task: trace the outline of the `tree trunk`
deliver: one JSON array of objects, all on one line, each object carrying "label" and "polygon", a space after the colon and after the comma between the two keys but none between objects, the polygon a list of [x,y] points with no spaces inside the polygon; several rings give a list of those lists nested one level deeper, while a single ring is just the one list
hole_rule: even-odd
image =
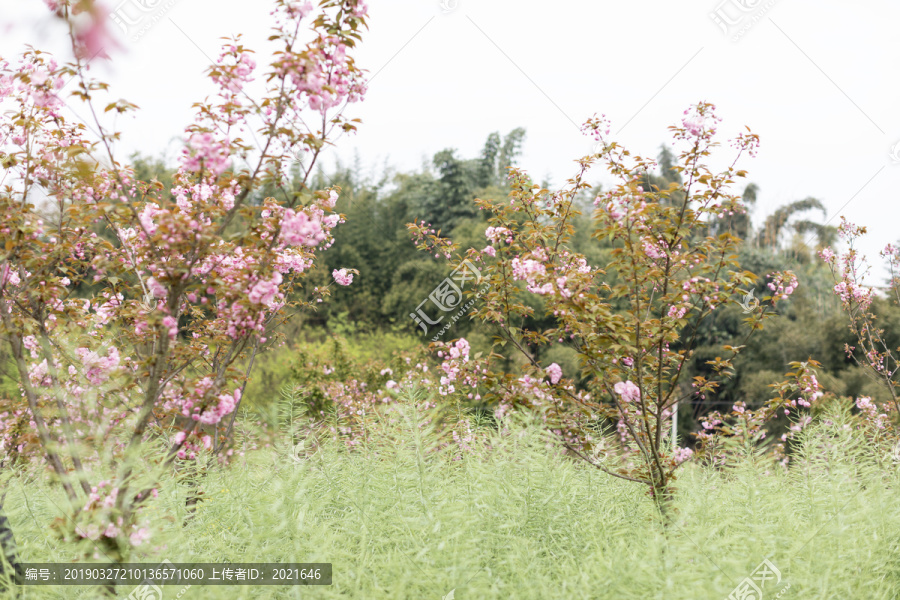
[{"label": "tree trunk", "polygon": [[8,579],[20,586],[24,581],[24,574],[18,559],[18,552],[13,532],[7,519],[2,510],[2,502],[0,502],[0,550],[2,550],[0,558],[0,592],[6,591],[4,582]]}]

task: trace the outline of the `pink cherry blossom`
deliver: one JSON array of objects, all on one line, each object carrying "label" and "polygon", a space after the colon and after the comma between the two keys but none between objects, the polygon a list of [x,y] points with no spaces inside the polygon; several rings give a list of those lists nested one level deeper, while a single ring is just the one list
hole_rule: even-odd
[{"label": "pink cherry blossom", "polygon": [[167,296],[167,290],[156,278],[151,276],[147,280],[146,284],[149,291],[152,296],[159,299],[165,299]]},{"label": "pink cherry blossom", "polygon": [[348,286],[352,283],[353,279],[353,274],[349,273],[347,269],[334,269],[332,273],[335,282],[342,286]]},{"label": "pink cherry blossom", "polygon": [[204,169],[217,176],[222,174],[229,167],[229,142],[225,140],[216,140],[210,132],[204,132],[191,135],[183,152],[182,160],[185,168],[190,171],[198,172]]},{"label": "pink cherry blossom", "polygon": [[545,369],[549,376],[552,384],[557,384],[560,380],[562,376],[562,369],[557,363],[553,363]]},{"label": "pink cherry blossom", "polygon": [[823,248],[819,253],[819,255],[825,262],[830,263],[834,262],[835,255],[833,251],[829,248]]},{"label": "pink cherry blossom", "polygon": [[636,384],[629,380],[628,381],[616,383],[614,387],[615,392],[622,397],[623,402],[628,403],[635,402],[640,400],[641,394],[640,390]]},{"label": "pink cherry blossom", "polygon": [[329,193],[328,198],[322,201],[322,205],[329,209],[333,209],[334,208],[339,197],[337,192],[332,189]]},{"label": "pink cherry blossom", "polygon": [[263,304],[271,307],[274,301],[279,295],[279,290],[278,286],[283,282],[282,274],[275,270],[270,280],[263,279],[255,283],[248,295],[249,302]]},{"label": "pink cherry blossom", "polygon": [[177,321],[174,317],[170,316],[163,317],[163,326],[168,329],[168,336],[170,341],[174,341],[177,335],[179,330],[178,326]]},{"label": "pink cherry blossom", "polygon": [[77,348],[75,351],[81,360],[83,370],[86,379],[93,385],[99,385],[106,382],[112,373],[120,364],[120,357],[118,349],[114,346],[110,346],[105,357],[85,347]]},{"label": "pink cherry blossom", "polygon": [[677,448],[674,454],[674,459],[677,464],[680,464],[688,460],[692,457],[694,453],[692,449],[684,447],[686,448]]},{"label": "pink cherry blossom", "polygon": [[505,227],[497,227],[489,226],[485,232],[485,236],[490,240],[491,244],[496,244],[500,239],[504,239],[508,243],[512,243],[511,231]]},{"label": "pink cherry blossom", "polygon": [[75,28],[76,52],[81,59],[90,60],[96,57],[109,58],[109,50],[120,49],[121,45],[109,31],[107,27],[109,23],[109,12],[103,4],[95,1],[87,4],[91,9],[86,15],[87,23]]},{"label": "pink cherry blossom", "polygon": [[301,211],[296,212],[290,209],[285,209],[282,224],[281,238],[284,243],[290,246],[307,246],[314,247],[324,240],[326,236],[318,219],[310,216],[305,212]]}]

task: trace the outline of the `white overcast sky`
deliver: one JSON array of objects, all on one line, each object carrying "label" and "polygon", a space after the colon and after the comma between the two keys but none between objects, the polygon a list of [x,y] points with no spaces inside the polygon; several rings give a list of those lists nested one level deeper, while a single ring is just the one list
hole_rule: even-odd
[{"label": "white overcast sky", "polygon": [[[413,169],[441,148],[458,148],[462,157],[475,157],[489,132],[528,129],[520,164],[539,180],[547,176],[557,185],[574,173],[574,160],[592,147],[576,126],[597,112],[611,117],[613,138],[639,154],[653,156],[687,106],[702,99],[718,105],[721,132],[731,134],[749,125],[762,139],[759,155],[742,163],[760,189],[757,220],[780,205],[809,196],[820,198],[829,210],[824,219],[836,225],[841,214],[870,229],[864,249],[870,254],[899,238],[900,145],[891,153],[900,140],[900,3],[895,0],[823,0],[555,1],[441,0],[370,0],[370,29],[358,51],[358,63],[374,75],[366,100],[348,112],[364,121],[357,136],[341,139],[335,152],[349,161],[357,151],[367,169],[388,162],[399,170]],[[243,32],[248,46],[264,50],[270,3],[262,0],[117,0],[106,5],[137,15],[133,2],[158,7],[123,39],[124,50],[112,52],[113,61],[96,65],[93,73],[111,83],[115,94],[141,105],[141,113],[116,124],[123,132],[122,157],[136,149],[146,154],[176,153],[178,135],[191,119],[190,104],[211,90],[201,73],[217,53],[220,37]],[[0,57],[13,58],[27,42],[67,57],[60,24],[48,16],[41,0],[0,0]],[[728,37],[709,15],[717,12],[722,19],[737,22]]]}]

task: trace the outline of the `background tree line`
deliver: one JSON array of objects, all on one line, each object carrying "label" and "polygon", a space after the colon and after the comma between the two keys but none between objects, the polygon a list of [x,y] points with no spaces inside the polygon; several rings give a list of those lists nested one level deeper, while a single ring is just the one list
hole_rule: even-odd
[{"label": "background tree line", "polygon": [[[255,381],[247,390],[258,406],[275,400],[280,385],[290,378],[302,377],[304,346],[339,335],[363,356],[426,345],[440,327],[434,325],[424,335],[410,315],[449,273],[445,260],[417,251],[407,231],[406,223],[425,220],[466,247],[484,248],[487,216],[478,211],[473,198],[503,199],[507,196],[506,167],[517,165],[526,131],[520,127],[506,134],[490,133],[478,157],[462,158],[455,149],[444,149],[416,171],[398,172],[386,165],[375,177],[366,176],[358,158],[352,165],[339,162],[328,172],[320,168],[310,188],[319,189],[334,185],[342,188],[336,210],[348,218],[335,230],[335,245],[324,253],[309,285],[331,286],[331,300],[289,322],[283,330],[285,345],[260,360]],[[714,409],[727,409],[739,399],[754,409],[770,397],[769,384],[782,379],[790,361],[814,358],[822,363],[821,383],[834,394],[887,399],[884,393],[844,351],[852,339],[838,300],[833,296],[831,272],[814,252],[836,242],[836,228],[814,219],[825,212],[820,200],[809,197],[781,206],[754,226],[751,217],[761,190],[751,182],[742,192],[747,211],[710,224],[696,235],[731,233],[743,241],[738,257],[743,268],[759,276],[753,296],[763,297],[766,273],[785,268],[794,269],[801,284],[789,301],[778,304],[782,316],[748,338],[744,307],[734,302],[701,326],[699,346],[688,367],[690,377],[710,373],[706,361],[713,359],[723,344],[748,346],[735,362],[736,374],[714,395],[686,400],[689,418],[681,420],[682,435],[697,427],[697,418]],[[610,247],[606,241],[593,238],[592,201],[601,190],[600,184],[579,199],[581,214],[574,218],[573,250],[585,254],[592,265],[603,266]],[[578,380],[580,368],[574,350],[563,344],[534,349],[534,356],[541,364],[560,363],[566,375]],[[138,178],[171,188],[173,170],[161,160],[136,154],[131,160]],[[475,349],[485,351],[491,347],[492,333],[462,318],[441,339],[467,338]],[[645,174],[645,186],[663,188],[682,183],[672,167],[676,159],[664,145],[658,156],[659,172]],[[900,309],[878,300],[875,307],[894,346],[900,346]],[[360,275],[348,288],[331,285],[331,270],[344,267],[359,269]],[[18,394],[13,369],[4,355],[0,394]],[[534,316],[521,326],[525,328],[550,326],[539,296],[533,296]],[[296,177],[302,165],[294,163],[290,172]],[[268,194],[263,190],[254,201],[258,203]]]}]

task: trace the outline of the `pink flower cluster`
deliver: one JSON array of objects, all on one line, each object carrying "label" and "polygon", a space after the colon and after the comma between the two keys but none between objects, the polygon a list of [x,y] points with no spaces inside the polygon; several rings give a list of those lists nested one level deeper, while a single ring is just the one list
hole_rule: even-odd
[{"label": "pink flower cluster", "polygon": [[182,211],[187,212],[196,206],[206,204],[212,202],[217,203],[226,210],[230,210],[234,204],[234,194],[236,190],[228,187],[219,187],[211,185],[207,183],[199,183],[189,187],[185,186],[176,186],[172,188],[172,194],[175,196],[177,205]]},{"label": "pink flower cluster", "polygon": [[[705,119],[698,115],[692,115],[682,119],[682,125],[690,136],[698,137],[702,134],[705,123]],[[684,114],[688,114],[686,110]]]},{"label": "pink flower cluster", "polygon": [[[186,417],[203,424],[214,425],[218,423],[227,415],[234,411],[241,398],[241,388],[236,388],[233,393],[223,392],[213,399],[214,403],[210,404],[205,399],[213,385],[213,378],[205,377],[196,381],[193,388],[186,391],[170,384],[164,391],[163,395],[166,401],[163,407],[166,410],[176,410]],[[182,445],[185,441],[186,435],[180,431],[174,438],[175,445]]]},{"label": "pink flower cluster", "polygon": [[312,217],[303,211],[295,211],[291,209],[285,209],[282,221],[281,241],[290,246],[307,246],[314,247],[324,240],[326,236],[325,230],[323,231],[321,222],[316,218]]},{"label": "pink flower cluster", "polygon": [[93,385],[100,385],[106,382],[115,369],[119,367],[120,363],[120,355],[118,349],[114,346],[110,346],[105,357],[101,356],[96,352],[84,347],[77,348],[75,351],[81,360],[84,371],[85,378]]},{"label": "pink flower cluster", "polygon": [[284,3],[289,16],[300,19],[305,18],[313,9],[312,4],[308,1],[303,2],[295,1],[291,1]]},{"label": "pink flower cluster", "polygon": [[684,317],[688,309],[688,305],[671,305],[668,310],[667,315],[668,317],[676,319],[680,319]]},{"label": "pink flower cluster", "polygon": [[856,406],[865,419],[879,429],[884,429],[886,424],[888,421],[888,415],[884,413],[879,413],[876,405],[870,397],[859,397],[856,401]]},{"label": "pink flower cluster", "polygon": [[715,115],[715,105],[702,102],[685,110],[682,120],[682,126],[685,133],[679,136],[680,139],[703,139],[710,140],[716,131],[716,123],[722,120]]},{"label": "pink flower cluster", "polygon": [[445,396],[453,393],[456,389],[453,383],[461,380],[473,387],[478,384],[473,377],[467,376],[461,377],[464,365],[469,362],[469,354],[470,348],[469,344],[464,337],[451,344],[447,352],[441,351],[438,352],[438,357],[444,359],[440,367],[444,373],[440,380],[439,394]]},{"label": "pink flower cluster", "polygon": [[601,142],[604,135],[609,135],[611,126],[611,122],[604,113],[598,118],[595,113],[593,117],[587,120],[580,128],[583,135],[591,137],[596,141]]},{"label": "pink flower cluster", "polygon": [[535,406],[554,402],[554,397],[549,387],[544,379],[536,378],[526,374],[516,380],[517,385],[514,389],[516,396],[523,397],[530,397]]},{"label": "pink flower cluster", "polygon": [[[32,63],[26,67],[30,73],[30,86],[20,86],[20,90],[27,93],[36,107],[45,109],[52,115],[58,114],[58,110],[62,108],[64,101],[56,94],[65,84],[64,78],[54,74],[57,70],[57,63],[52,59],[46,68]],[[3,84],[0,80],[0,99],[3,95]],[[8,91],[12,91],[11,85]]]},{"label": "pink flower cluster", "polygon": [[363,17],[367,15],[368,10],[368,6],[364,0],[357,0],[357,3],[355,7],[351,9],[352,14],[356,17]]},{"label": "pink flower cluster", "polygon": [[556,363],[553,363],[545,369],[550,378],[551,383],[555,385],[559,382],[563,374],[560,366]]},{"label": "pink flower cluster", "polygon": [[335,190],[330,190],[327,198],[323,200],[321,204],[325,207],[329,209],[333,209],[336,205],[339,195]]},{"label": "pink flower cluster", "polygon": [[598,207],[605,202],[605,210],[601,210],[601,216],[605,216],[610,222],[624,224],[630,220],[640,228],[645,228],[647,203],[643,187],[639,185],[633,188],[634,192],[616,193],[610,191],[596,198],[593,204]]},{"label": "pink flower cluster", "polygon": [[784,271],[770,274],[766,276],[772,280],[768,283],[768,287],[773,293],[774,300],[786,300],[798,286],[798,281],[795,275],[790,271]]},{"label": "pink flower cluster", "polygon": [[[109,58],[108,50],[121,48],[121,44],[117,40],[110,32],[107,27],[110,22],[108,9],[100,2],[90,2],[88,3],[79,3],[79,6],[87,6],[86,18],[74,27],[75,39],[75,50],[79,58],[90,61],[96,57]],[[60,4],[59,0],[55,1],[50,0],[49,5]]]},{"label": "pink flower cluster", "polygon": [[825,394],[821,390],[821,386],[817,380],[815,373],[812,368],[807,368],[801,374],[797,381],[797,384],[800,390],[801,398],[797,400],[797,404],[807,407],[810,407],[810,405]]},{"label": "pink flower cluster", "polygon": [[39,363],[34,364],[29,367],[29,379],[32,385],[44,387],[50,387],[52,384],[52,380],[49,374],[49,368],[47,360],[45,358]]},{"label": "pink flower cluster", "polygon": [[546,275],[546,270],[544,266],[540,261],[532,259],[524,259],[514,258],[511,263],[515,280],[527,280],[531,282],[535,276],[542,276]]},{"label": "pink flower cluster", "polygon": [[684,447],[676,449],[673,457],[676,463],[676,464],[680,464],[688,460],[693,457],[694,453],[692,449]]},{"label": "pink flower cluster", "polygon": [[217,304],[217,315],[219,322],[225,326],[225,334],[232,339],[236,340],[253,332],[263,333],[265,329],[266,312],[248,308],[244,303],[235,300],[229,303],[224,301]]},{"label": "pink flower cluster", "polygon": [[159,299],[165,299],[167,296],[167,289],[154,277],[152,276],[147,279],[146,283],[148,290],[152,297]]},{"label": "pink flower cluster", "polygon": [[760,140],[758,135],[750,132],[741,132],[730,142],[730,146],[738,150],[742,151],[746,150],[751,157],[755,157],[757,155],[760,145]]},{"label": "pink flower cluster", "polygon": [[[869,272],[868,262],[854,247],[855,240],[866,233],[866,228],[854,225],[843,217],[839,230],[840,238],[845,240],[850,248],[838,260],[830,249],[823,249],[819,254],[831,268],[836,284],[833,288],[834,293],[838,296],[854,323],[853,328],[860,331],[860,341],[868,346],[875,347],[881,346],[884,342],[874,339],[880,336],[873,336],[869,333],[861,333],[872,331],[866,323],[872,316],[868,311],[876,295],[875,289],[864,284]],[[888,261],[888,269],[891,274],[890,287],[895,293],[900,285],[900,279],[897,275],[897,265],[898,255],[896,246],[888,244],[879,254]],[[877,369],[877,364],[883,363],[880,359],[871,365]]]},{"label": "pink flower cluster", "polygon": [[650,258],[656,260],[665,258],[666,254],[662,246],[648,240],[645,240],[642,245],[643,250],[646,255]]},{"label": "pink flower cluster", "polygon": [[337,106],[344,102],[356,102],[362,99],[366,91],[366,83],[360,72],[352,67],[352,60],[347,55],[347,45],[335,36],[321,35],[306,48],[310,59],[303,61],[287,58],[279,64],[280,75],[287,75],[294,87],[294,92],[298,100],[306,99],[310,108],[323,114],[329,109]]},{"label": "pink flower cluster", "polygon": [[874,290],[870,287],[859,285],[856,282],[844,280],[837,283],[833,288],[834,293],[839,296],[843,304],[848,304],[852,301],[856,302],[864,308],[869,306],[873,299]]},{"label": "pink flower cluster", "polygon": [[501,239],[505,240],[507,244],[511,244],[513,240],[512,233],[507,227],[495,227],[491,226],[486,229],[485,234],[486,238],[490,241],[492,245],[497,244]]},{"label": "pink flower cluster", "polygon": [[279,300],[284,298],[279,292],[279,286],[283,280],[281,273],[275,271],[270,279],[261,279],[255,283],[248,294],[248,298],[251,303],[263,304],[269,307],[273,307],[277,298]]},{"label": "pink flower cluster", "polygon": [[204,132],[191,135],[183,152],[182,162],[185,169],[192,172],[199,172],[205,168],[216,176],[220,175],[229,167],[229,142],[225,140],[216,140],[212,133]]},{"label": "pink flower cluster", "polygon": [[21,278],[15,269],[11,268],[10,264],[7,261],[0,269],[0,286],[6,287],[7,285],[12,286],[18,286],[21,282]]},{"label": "pink flower cluster", "polygon": [[835,255],[834,251],[830,248],[824,248],[817,253],[825,262],[830,264],[834,264],[835,259]]},{"label": "pink flower cluster", "polygon": [[219,423],[223,417],[234,411],[241,398],[241,391],[239,387],[231,394],[226,392],[219,395],[217,399],[218,403],[214,406],[206,409],[199,415],[192,415],[193,419],[205,424],[213,425]]},{"label": "pink flower cluster", "polygon": [[344,268],[340,269],[334,269],[332,275],[336,283],[342,286],[348,286],[352,283],[353,279],[353,274],[348,272],[348,270]]},{"label": "pink flower cluster", "polygon": [[628,381],[616,383],[614,387],[615,393],[619,395],[624,403],[631,403],[639,401],[641,397],[641,392],[638,386],[630,380],[626,380]]},{"label": "pink flower cluster", "polygon": [[237,46],[231,45],[224,48],[217,62],[217,73],[211,77],[212,81],[232,94],[240,93],[245,84],[253,81],[252,72],[256,67],[256,63],[248,51],[239,52]]},{"label": "pink flower cluster", "polygon": [[532,259],[521,259],[517,257],[511,261],[511,265],[514,279],[519,280],[525,280],[527,283],[527,289],[532,292],[538,294],[543,294],[552,293],[553,289],[552,284],[548,283],[541,285],[537,284],[537,279],[546,276],[546,268],[540,261]]}]

